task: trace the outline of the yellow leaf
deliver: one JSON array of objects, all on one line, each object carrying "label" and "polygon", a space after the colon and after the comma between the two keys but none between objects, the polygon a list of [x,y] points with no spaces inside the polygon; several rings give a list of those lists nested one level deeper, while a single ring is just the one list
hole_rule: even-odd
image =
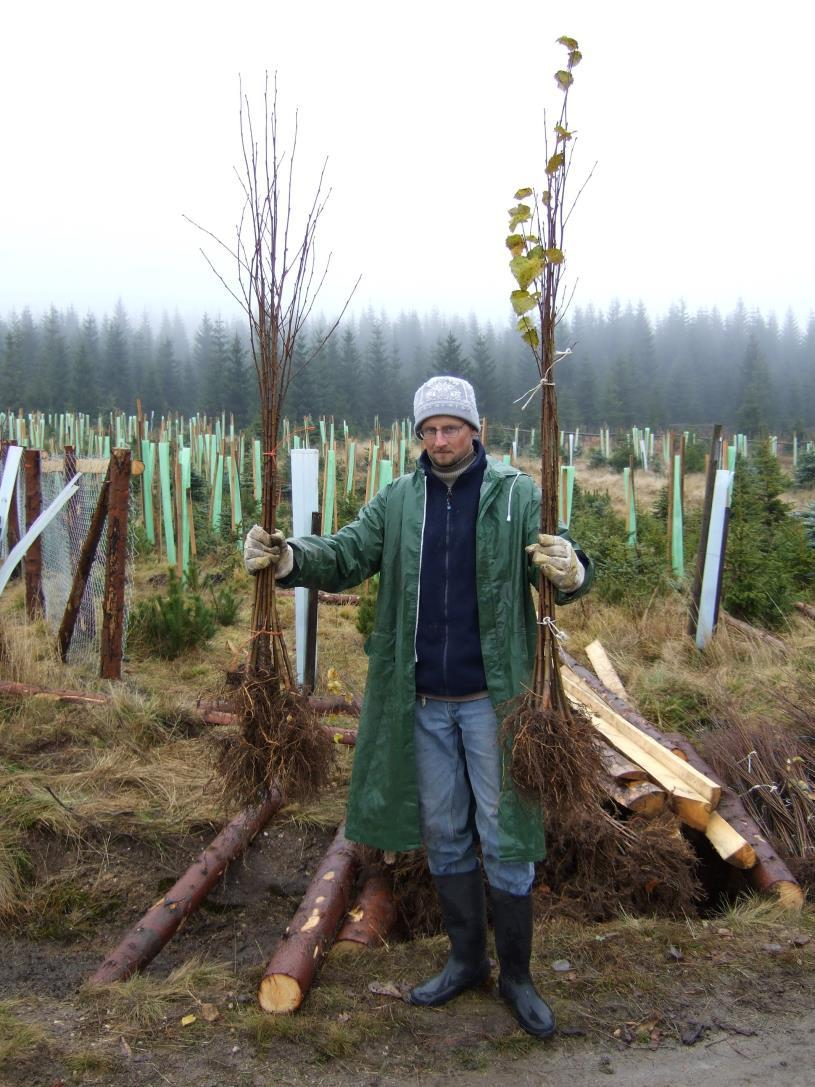
[{"label": "yellow leaf", "polygon": [[193,1014],[189,1014],[181,1018],[180,1022],[182,1026],[186,1026],[192,1024],[197,1020],[197,1016]]},{"label": "yellow leaf", "polygon": [[572,49],[569,54],[569,64],[570,68],[572,68],[579,64],[582,59],[582,53],[576,49]]},{"label": "yellow leaf", "polygon": [[532,258],[521,255],[516,255],[510,262],[510,269],[517,282],[520,289],[525,290],[534,279],[540,275],[543,267],[543,261],[539,258]]},{"label": "yellow leaf", "polygon": [[562,141],[565,142],[573,138],[573,133],[566,129],[566,128],[559,123],[555,125],[555,131],[558,142]]},{"label": "yellow leaf", "polygon": [[510,231],[514,231],[517,226],[521,223],[527,221],[531,218],[531,208],[525,204],[521,203],[507,211],[510,217],[509,226]]},{"label": "yellow leaf", "polygon": [[519,316],[524,314],[535,308],[536,304],[536,300],[530,293],[525,290],[516,290],[511,293],[510,299],[514,312]]},{"label": "yellow leaf", "polygon": [[520,201],[533,194],[533,189],[530,187],[524,187],[515,192],[514,197],[515,199]]},{"label": "yellow leaf", "polygon": [[553,247],[545,250],[545,254],[548,262],[552,264],[560,264],[564,262],[565,258],[563,252],[557,248]]},{"label": "yellow leaf", "polygon": [[565,35],[557,38],[557,43],[562,45],[571,51],[577,49],[578,43],[576,39]]},{"label": "yellow leaf", "polygon": [[505,241],[505,245],[509,249],[513,256],[516,256],[523,252],[524,246],[524,236],[513,232],[513,234],[508,235]]},{"label": "yellow leaf", "polygon": [[565,154],[562,152],[557,152],[550,157],[545,170],[546,174],[551,176],[553,174],[565,164]]},{"label": "yellow leaf", "polygon": [[570,87],[574,80],[574,78],[569,71],[564,70],[560,70],[555,73],[555,78],[558,85],[562,90],[566,91]]}]

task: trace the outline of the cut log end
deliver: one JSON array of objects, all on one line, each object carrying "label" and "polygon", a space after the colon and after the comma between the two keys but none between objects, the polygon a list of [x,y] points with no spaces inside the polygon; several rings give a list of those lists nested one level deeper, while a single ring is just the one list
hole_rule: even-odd
[{"label": "cut log end", "polygon": [[798,911],[802,909],[804,902],[804,894],[802,888],[798,883],[787,881],[780,881],[770,886],[769,891],[774,894],[780,906],[787,910]]},{"label": "cut log end", "polygon": [[288,975],[277,973],[264,976],[261,981],[258,992],[258,1000],[261,1008],[266,1012],[276,1014],[290,1013],[298,1009],[305,995],[297,981]]}]

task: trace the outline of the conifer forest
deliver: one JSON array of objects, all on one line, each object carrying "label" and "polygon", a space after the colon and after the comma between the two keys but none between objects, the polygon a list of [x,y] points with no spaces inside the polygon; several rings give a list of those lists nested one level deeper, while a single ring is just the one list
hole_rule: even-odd
[{"label": "conifer forest", "polygon": [[[573,351],[558,369],[559,414],[563,427],[690,426],[717,421],[747,434],[805,432],[815,426],[815,315],[803,329],[789,312],[783,320],[739,307],[726,315],[715,309],[690,313],[680,301],[656,319],[641,305],[613,304],[605,311],[590,306],[568,310],[559,328],[559,346]],[[112,314],[78,314],[72,309],[33,314],[28,308],[0,315],[0,404],[4,410],[85,411],[131,410],[138,396],[147,412],[231,412],[238,426],[250,425],[257,416],[257,385],[243,322],[205,313],[193,329],[178,316],[134,316],[121,301]],[[469,317],[404,312],[395,317],[370,310],[347,318],[291,386],[285,413],[292,417],[330,415],[364,427],[377,417],[382,425],[410,414],[414,389],[433,372],[466,376],[475,386],[480,413],[497,424],[524,425],[523,394],[536,383],[533,360],[508,317],[505,327]],[[325,331],[316,319],[297,348],[305,355]]]}]

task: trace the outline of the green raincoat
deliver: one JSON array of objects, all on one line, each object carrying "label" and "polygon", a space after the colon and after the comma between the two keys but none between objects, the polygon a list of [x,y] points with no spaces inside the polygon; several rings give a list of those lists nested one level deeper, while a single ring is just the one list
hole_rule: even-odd
[{"label": "green raincoat", "polygon": [[[407,851],[421,847],[414,741],[415,682],[414,671],[421,546],[427,479],[420,468],[385,487],[359,514],[356,520],[330,537],[299,537],[294,544],[294,569],[278,584],[306,586],[337,592],[356,586],[377,572],[380,576],[373,633],[365,644],[370,666],[359,725],[346,822],[347,837],[387,851]],[[536,640],[536,618],[530,586],[537,581],[537,570],[525,556],[524,547],[537,541],[540,521],[540,493],[530,476],[489,457],[480,493],[476,532],[476,573],[481,647],[489,694],[500,720],[502,706],[530,683]],[[521,801],[506,773],[500,808],[501,861],[540,860],[546,852],[540,810]],[[583,585],[571,595],[559,594],[558,604],[576,599],[588,589],[593,577],[593,564],[578,550],[587,571]]]}]

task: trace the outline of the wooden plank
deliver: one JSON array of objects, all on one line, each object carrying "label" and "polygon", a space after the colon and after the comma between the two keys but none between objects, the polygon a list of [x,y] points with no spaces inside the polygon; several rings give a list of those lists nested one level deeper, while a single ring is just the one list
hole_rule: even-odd
[{"label": "wooden plank", "polygon": [[613,710],[589,687],[565,666],[561,671],[564,687],[570,698],[591,710],[593,717],[601,718],[605,726],[601,731],[607,740],[625,755],[648,770],[649,776],[655,776],[643,763],[637,753],[638,750],[648,755],[652,763],[657,763],[664,767],[674,779],[681,781],[691,794],[700,795],[709,805],[711,811],[718,805],[722,787],[639,729]]},{"label": "wooden plank", "polygon": [[585,651],[600,681],[619,697],[628,700],[628,695],[622,681],[599,640],[595,640],[585,647]]},{"label": "wooden plank", "polygon": [[757,862],[756,852],[747,840],[717,812],[713,812],[711,816],[705,831],[706,836],[722,859],[733,866],[744,869],[753,868]]},{"label": "wooden plank", "polygon": [[[637,762],[647,775],[665,790],[671,808],[683,823],[703,832],[707,827],[712,809],[711,802],[692,789],[668,767],[645,751],[633,740],[620,733],[614,726],[589,710],[589,715],[595,728],[615,747],[627,757]],[[680,767],[687,767],[683,760],[675,759]]]}]

